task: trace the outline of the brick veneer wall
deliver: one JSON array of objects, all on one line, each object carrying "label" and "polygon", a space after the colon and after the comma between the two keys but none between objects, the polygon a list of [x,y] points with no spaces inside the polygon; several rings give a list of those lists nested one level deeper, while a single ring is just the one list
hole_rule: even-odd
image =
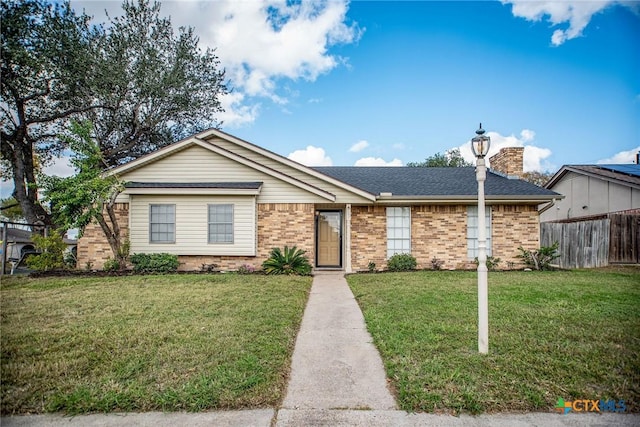
[{"label": "brick veneer wall", "polygon": [[[412,254],[418,262],[418,268],[431,268],[431,261],[434,257],[443,262],[442,269],[476,269],[475,263],[467,258],[467,205],[425,205],[411,207]],[[519,263],[517,247],[522,246],[527,249],[539,248],[539,221],[536,206],[520,205],[493,205],[492,210],[492,246],[493,256],[501,258],[500,268],[508,268],[508,262]],[[352,267],[354,271],[366,271],[370,262],[375,262],[377,269],[385,269],[387,264],[386,255],[386,208],[382,206],[353,206],[352,211],[351,229],[352,251]]]},{"label": "brick veneer wall", "polygon": [[[77,251],[77,269],[86,269],[90,264],[92,269],[102,269],[105,261],[109,258],[113,258],[113,254],[104,234],[100,226],[96,223],[90,223],[85,229],[82,237],[78,240]],[[129,203],[116,203],[114,211],[120,227],[121,238],[124,242],[129,236],[128,218],[129,212]]]},{"label": "brick veneer wall", "polygon": [[377,269],[382,269],[386,268],[386,256],[387,244],[386,237],[387,233],[386,224],[386,208],[383,206],[353,206],[351,217],[351,253],[352,269],[355,271],[362,271],[367,270],[369,262],[375,263]]},{"label": "brick veneer wall", "polygon": [[508,147],[502,149],[488,160],[492,169],[508,176],[512,176],[521,177],[523,173],[523,157],[524,147]]},{"label": "brick veneer wall", "polygon": [[516,256],[520,253],[517,248],[520,246],[530,250],[539,248],[540,240],[540,235],[539,214],[535,205],[494,205],[492,208],[492,236],[493,256],[502,259],[499,268],[508,268],[508,263],[513,262],[520,266],[522,261]]},{"label": "brick veneer wall", "polygon": [[467,207],[462,205],[426,205],[424,206],[413,206],[411,210],[412,228],[412,253],[416,258],[419,268],[431,268],[431,261],[434,257],[443,262],[441,269],[464,269],[469,267],[467,259]]}]

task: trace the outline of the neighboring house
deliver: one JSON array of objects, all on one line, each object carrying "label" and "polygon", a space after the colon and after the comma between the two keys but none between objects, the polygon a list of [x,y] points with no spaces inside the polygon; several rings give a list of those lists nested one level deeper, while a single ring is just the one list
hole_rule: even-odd
[{"label": "neighboring house", "polygon": [[557,262],[563,268],[585,268],[605,266],[612,263],[640,263],[640,164],[602,164],[600,165],[564,165],[544,187],[564,195],[564,199],[554,201],[541,207],[541,242],[544,247],[558,242],[560,246],[560,257]]},{"label": "neighboring house", "polygon": [[566,196],[563,200],[558,200],[552,205],[543,206],[540,217],[542,222],[574,219],[636,209],[640,209],[640,164],[602,164],[600,165],[564,165],[544,187]]},{"label": "neighboring house", "polygon": [[[216,264],[221,270],[234,270],[246,264],[259,268],[274,247],[295,246],[304,250],[316,268],[337,268],[347,272],[366,270],[372,261],[378,269],[385,268],[388,257],[396,253],[408,252],[415,256],[420,268],[430,268],[433,257],[443,261],[443,268],[473,268],[477,249],[477,186],[474,168],[342,167],[308,167],[218,130],[208,130],[111,170],[128,183],[118,200],[117,210],[123,235],[130,240],[131,253],[170,253],[178,255],[181,270],[199,270],[203,264]],[[561,195],[520,180],[489,172],[486,183],[488,245],[490,254],[506,262],[515,261],[519,246],[531,249],[539,247],[539,219],[537,206]],[[111,253],[100,228],[90,224],[79,241],[78,266],[100,268]],[[522,173],[522,150],[506,158],[505,163],[519,163]]]},{"label": "neighboring house", "polygon": [[[29,255],[38,253],[33,242],[32,237],[33,233],[28,226],[17,225],[24,228],[16,228],[16,225],[12,227],[7,224],[3,223],[2,226],[7,227],[6,232],[6,245],[1,239],[0,242],[2,248],[6,247],[6,253],[0,253],[0,256],[4,256],[4,262],[12,265],[12,271]],[[77,240],[68,238],[65,234],[63,241],[67,247],[66,250],[76,255],[77,247]],[[0,238],[4,235],[4,230],[1,231]]]}]

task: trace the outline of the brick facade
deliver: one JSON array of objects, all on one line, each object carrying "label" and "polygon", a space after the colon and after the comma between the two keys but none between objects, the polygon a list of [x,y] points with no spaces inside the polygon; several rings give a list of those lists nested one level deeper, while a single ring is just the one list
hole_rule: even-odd
[{"label": "brick facade", "polygon": [[508,147],[502,149],[496,154],[489,159],[491,169],[499,172],[507,176],[522,177],[523,173],[523,159],[524,147]]},{"label": "brick facade", "polygon": [[[411,243],[412,255],[416,258],[419,269],[431,269],[433,257],[441,261],[443,269],[476,269],[475,263],[467,258],[467,205],[421,205],[411,207]],[[502,259],[499,268],[508,268],[511,263],[520,264],[518,247],[522,246],[527,249],[539,248],[539,226],[538,213],[535,205],[493,205],[492,210],[492,255]],[[352,251],[352,267],[354,271],[367,271],[369,262],[374,262],[377,269],[386,269],[386,255],[386,208],[382,206],[357,206],[352,208],[351,231]]]},{"label": "brick facade", "polygon": [[387,248],[386,233],[386,208],[382,206],[353,206],[351,217],[351,255],[352,269],[355,271],[363,271],[368,269],[369,262],[375,263],[377,269],[382,269],[386,268],[386,252]]},{"label": "brick facade", "polygon": [[468,268],[467,255],[467,207],[462,205],[425,205],[423,206],[412,206],[411,211],[411,228],[412,239],[411,243],[412,253],[418,263],[418,268],[431,268],[431,261],[434,257],[443,262],[441,269],[463,269]]},{"label": "brick facade", "polygon": [[[179,256],[181,271],[199,271],[203,264],[216,264],[222,271],[235,270],[244,265],[258,269],[274,247],[295,246],[306,251],[311,262],[315,262],[315,206],[311,204],[257,204],[257,256]],[[434,257],[443,262],[442,269],[464,269],[475,268],[475,264],[467,258],[467,207],[463,205],[421,205],[411,207],[411,248],[420,268],[431,268],[431,261]],[[539,223],[536,205],[493,205],[492,210],[492,244],[493,256],[501,258],[500,268],[508,268],[510,262],[519,263],[517,247],[522,246],[527,249],[539,248]],[[386,208],[382,206],[353,206],[351,221],[351,262],[354,271],[367,271],[369,262],[375,262],[377,269],[385,269],[387,242]],[[90,262],[93,269],[101,269],[104,262],[113,255],[101,229],[97,224],[90,224],[85,230],[83,237],[78,241],[78,268],[83,269]],[[115,206],[123,238],[128,238],[128,203]]]},{"label": "brick facade", "polygon": [[509,268],[509,263],[514,262],[518,267],[522,261],[516,257],[520,252],[516,249],[520,246],[530,250],[539,248],[540,242],[540,235],[539,214],[535,205],[496,205],[492,207],[492,241],[493,256],[502,259],[499,268]]},{"label": "brick facade", "polygon": [[[114,257],[110,246],[107,241],[103,231],[97,223],[90,223],[85,229],[82,237],[78,239],[77,252],[77,269],[102,269],[105,261],[110,258]],[[114,209],[120,228],[120,234],[123,242],[129,238],[129,228],[128,224],[129,208],[129,203],[116,203]]]}]

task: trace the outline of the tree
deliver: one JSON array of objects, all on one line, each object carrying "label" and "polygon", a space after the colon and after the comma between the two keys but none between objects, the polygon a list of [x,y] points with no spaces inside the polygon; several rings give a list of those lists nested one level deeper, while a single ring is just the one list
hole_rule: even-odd
[{"label": "tree", "polygon": [[21,210],[20,205],[13,197],[7,197],[9,198],[0,199],[0,219],[9,221],[14,222],[20,222],[24,221],[24,217]]},{"label": "tree", "polygon": [[192,28],[182,28],[174,35],[170,20],[159,17],[160,3],[149,4],[149,0],[127,1],[123,4],[124,16],[113,19],[107,27],[90,25],[88,16],[74,14],[67,0],[60,4],[52,5],[43,0],[22,0],[1,2],[2,42],[2,69],[0,110],[3,177],[13,179],[15,186],[13,194],[28,222],[53,225],[53,217],[38,201],[39,169],[67,148],[67,138],[61,137],[72,120],[90,119],[94,124],[92,135],[102,152],[106,167],[124,163],[205,128],[220,126],[215,117],[222,109],[218,97],[227,92],[219,62],[212,50],[201,51]]},{"label": "tree", "polygon": [[120,229],[115,212],[116,198],[124,188],[124,184],[119,178],[103,173],[105,162],[99,147],[93,139],[91,134],[93,127],[90,122],[86,121],[81,123],[75,122],[71,123],[71,135],[63,138],[73,153],[70,159],[70,163],[76,170],[76,175],[69,177],[43,177],[43,188],[45,196],[45,200],[50,202],[55,222],[65,229],[78,228],[81,234],[89,223],[94,221],[99,224],[106,237],[114,256],[120,265],[124,267],[127,255],[124,243],[121,238]]},{"label": "tree", "polygon": [[467,162],[462,156],[459,149],[455,148],[447,151],[444,154],[438,153],[425,159],[425,162],[411,162],[407,163],[407,166],[412,167],[458,167],[473,166],[472,163]]},{"label": "tree", "polygon": [[218,99],[220,95],[228,93],[224,82],[224,71],[219,71],[219,61],[210,48],[202,52],[192,28],[181,27],[175,35],[169,18],[160,18],[160,3],[150,4],[148,0],[140,0],[136,3],[129,1],[123,2],[124,16],[111,20],[107,31],[101,36],[99,44],[100,66],[94,78],[99,103],[109,107],[95,110],[87,115],[95,127],[95,136],[108,166],[121,164],[206,128],[219,126],[215,116],[223,110]]},{"label": "tree", "polygon": [[89,110],[95,106],[86,76],[91,73],[93,59],[90,48],[94,33],[89,26],[89,19],[85,14],[77,16],[71,9],[68,3],[52,5],[42,0],[1,1],[0,10],[2,57],[1,61],[0,106],[0,128],[3,178],[12,178],[15,185],[13,196],[20,205],[25,219],[30,223],[42,222],[51,226],[51,217],[38,200],[38,164],[44,165],[64,149],[57,136],[69,118]]},{"label": "tree", "polygon": [[538,186],[543,187],[554,175],[554,173],[548,173],[542,172],[532,171],[530,172],[525,172],[522,176],[522,180],[529,182]]}]

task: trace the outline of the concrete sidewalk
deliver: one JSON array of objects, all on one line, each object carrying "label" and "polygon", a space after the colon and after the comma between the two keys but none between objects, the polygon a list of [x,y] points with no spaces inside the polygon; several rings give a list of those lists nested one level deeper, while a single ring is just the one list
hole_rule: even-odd
[{"label": "concrete sidewalk", "polygon": [[322,272],[315,275],[293,354],[290,380],[283,404],[283,409],[366,409],[387,410],[396,408],[396,403],[387,387],[386,376],[380,356],[366,327],[362,313],[346,281],[342,272]]}]

